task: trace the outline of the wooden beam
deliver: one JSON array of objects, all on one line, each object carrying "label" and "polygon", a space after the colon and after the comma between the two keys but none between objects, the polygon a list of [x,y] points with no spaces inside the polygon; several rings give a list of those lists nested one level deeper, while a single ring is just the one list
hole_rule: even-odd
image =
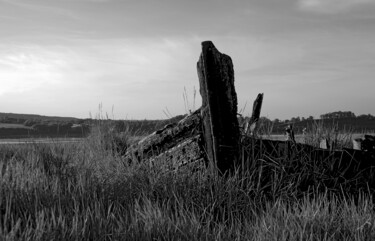
[{"label": "wooden beam", "polygon": [[245,126],[244,131],[245,135],[250,135],[254,136],[256,134],[257,124],[259,120],[262,106],[264,93],[259,93],[253,104],[253,108],[252,115],[248,122],[245,123]]},{"label": "wooden beam", "polygon": [[211,41],[206,41],[202,43],[202,52],[199,60],[197,64],[197,68],[200,85],[200,93],[202,97],[202,105],[203,133],[208,159],[212,168],[217,168],[222,174],[232,169],[239,158],[239,126],[237,118],[237,97],[234,85],[234,73],[232,61],[230,57],[219,52]]},{"label": "wooden beam", "polygon": [[163,128],[156,131],[130,147],[125,155],[125,159],[131,162],[134,161],[149,161],[156,165],[165,165],[176,170],[179,166],[188,165],[197,161],[204,163],[205,157],[204,150],[201,143],[201,119],[200,109],[197,110],[180,121],[176,123],[168,125]]}]

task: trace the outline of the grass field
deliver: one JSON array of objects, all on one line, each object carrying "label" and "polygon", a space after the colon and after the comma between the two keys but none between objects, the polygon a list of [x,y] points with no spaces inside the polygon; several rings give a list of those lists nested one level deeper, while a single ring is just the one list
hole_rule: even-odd
[{"label": "grass field", "polygon": [[[365,190],[355,196],[339,195],[346,191],[337,189],[321,191],[311,190],[300,196],[297,190],[300,178],[298,173],[290,174],[276,171],[270,172],[268,177],[271,181],[263,184],[261,174],[265,168],[276,167],[271,163],[264,165],[254,165],[246,172],[237,172],[230,177],[217,176],[207,172],[166,172],[160,167],[151,167],[146,163],[127,163],[114,150],[115,137],[106,126],[98,126],[85,141],[78,143],[56,143],[0,146],[0,240],[375,240],[375,212],[371,194]],[[121,136],[123,144],[128,144],[132,139],[128,136]],[[252,163],[262,163],[267,157],[257,157]],[[294,160],[282,160],[285,165]]]}]

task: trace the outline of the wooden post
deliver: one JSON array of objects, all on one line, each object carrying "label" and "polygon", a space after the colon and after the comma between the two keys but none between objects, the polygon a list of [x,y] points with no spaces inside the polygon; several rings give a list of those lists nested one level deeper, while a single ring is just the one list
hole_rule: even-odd
[{"label": "wooden post", "polygon": [[206,41],[202,43],[202,51],[197,67],[200,85],[200,93],[202,97],[202,103],[203,133],[208,159],[211,166],[218,169],[222,173],[232,170],[239,157],[239,126],[237,118],[237,98],[234,86],[234,73],[232,61],[230,57],[219,52],[211,41]]},{"label": "wooden post", "polygon": [[286,141],[291,141],[292,143],[296,143],[295,138],[293,127],[293,124],[289,124],[285,129],[286,135]]},{"label": "wooden post", "polygon": [[256,131],[257,123],[259,121],[261,109],[262,107],[264,93],[259,93],[253,104],[253,108],[252,115],[250,119],[246,124],[245,122],[245,131],[244,129],[245,135],[254,135]]},{"label": "wooden post", "polygon": [[330,149],[330,146],[328,140],[324,138],[325,139],[320,140],[319,148],[326,150]]},{"label": "wooden post", "polygon": [[353,148],[351,149],[356,150],[362,150],[361,145],[361,144],[363,140],[361,138],[357,138],[352,140],[353,146]]}]

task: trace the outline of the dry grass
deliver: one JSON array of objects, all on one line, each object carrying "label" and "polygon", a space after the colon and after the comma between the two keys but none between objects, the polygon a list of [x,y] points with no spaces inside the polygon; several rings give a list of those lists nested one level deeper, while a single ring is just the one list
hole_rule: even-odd
[{"label": "dry grass", "polygon": [[292,174],[281,170],[286,167],[283,160],[267,159],[267,155],[254,157],[251,167],[246,171],[236,173],[229,177],[213,176],[205,172],[195,173],[162,172],[156,167],[151,168],[147,163],[126,164],[123,160],[118,146],[126,147],[129,143],[129,136],[117,137],[110,126],[98,125],[87,140],[77,144],[33,144],[22,146],[0,146],[0,240],[7,240],[371,240],[375,239],[375,215],[372,197],[364,191],[356,197],[342,197],[327,190],[323,193],[312,190],[301,197],[295,194],[304,172]]}]

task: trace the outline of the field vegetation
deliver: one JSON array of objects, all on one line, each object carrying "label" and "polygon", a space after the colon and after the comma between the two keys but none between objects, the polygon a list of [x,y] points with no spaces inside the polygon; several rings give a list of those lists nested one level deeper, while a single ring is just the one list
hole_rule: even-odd
[{"label": "field vegetation", "polygon": [[[0,113],[0,139],[40,138],[54,137],[52,138],[79,137],[87,137],[91,130],[91,128],[99,123],[107,122],[117,130],[132,135],[146,135],[166,125],[182,119],[184,115],[172,117],[166,112],[168,119],[162,120],[112,120],[105,116],[105,118],[95,118],[81,119],[70,117],[59,117],[45,116],[26,114]],[[307,118],[303,117],[294,117],[289,120],[278,120],[280,119],[271,120],[265,117],[261,118],[262,125],[267,127],[264,133],[271,134],[284,134],[285,127],[292,123],[296,134],[302,134],[304,128],[312,129],[318,123],[324,123],[325,127],[331,129],[335,128],[344,133],[350,132],[359,133],[368,132],[375,133],[375,117],[369,114],[356,116],[350,111],[344,112],[338,111],[321,115],[319,119],[315,119],[311,116]],[[184,97],[186,104],[185,108],[187,113],[193,109],[195,109],[194,105],[190,106],[185,92]]]},{"label": "field vegetation", "polygon": [[335,129],[342,132],[347,133],[345,132],[360,133],[366,132],[375,133],[375,117],[370,114],[364,114],[356,116],[353,112],[349,111],[337,111],[320,115],[320,118],[314,119],[313,115],[306,118],[304,117],[292,117],[291,119],[281,120],[277,119],[271,120],[265,117],[262,117],[262,122],[268,126],[272,126],[271,132],[274,134],[283,134],[286,126],[290,124],[293,124],[294,131],[298,134],[302,134],[304,128],[310,129],[315,127],[317,123],[326,127],[330,129]]},{"label": "field vegetation", "polygon": [[177,121],[185,117],[182,115],[164,120],[112,120],[107,118],[83,119],[68,117],[55,117],[35,115],[25,114],[0,113],[0,139],[10,139],[33,138],[65,138],[70,137],[79,138],[83,138],[88,136],[92,128],[105,122],[110,125],[119,132],[125,132],[133,136],[136,135],[146,135],[151,133],[156,129],[163,127],[163,126]]},{"label": "field vegetation", "polygon": [[[125,162],[122,155],[133,139],[131,135],[124,132],[120,135],[115,133],[113,122],[97,121],[88,137],[80,143],[11,145],[0,146],[0,240],[7,240],[375,240],[375,215],[373,199],[373,192],[371,188],[360,190],[354,195],[349,195],[343,185],[333,185],[329,188],[317,185],[301,192],[300,188],[305,176],[312,172],[321,174],[320,178],[330,178],[325,166],[311,165],[318,162],[305,157],[298,159],[269,159],[266,153],[261,156],[250,156],[246,161],[248,168],[236,171],[230,176],[220,176],[204,170],[199,172],[181,171],[166,171],[160,166],[151,166],[146,162]],[[319,133],[308,133],[312,140]],[[244,145],[243,150],[252,148]]]}]

